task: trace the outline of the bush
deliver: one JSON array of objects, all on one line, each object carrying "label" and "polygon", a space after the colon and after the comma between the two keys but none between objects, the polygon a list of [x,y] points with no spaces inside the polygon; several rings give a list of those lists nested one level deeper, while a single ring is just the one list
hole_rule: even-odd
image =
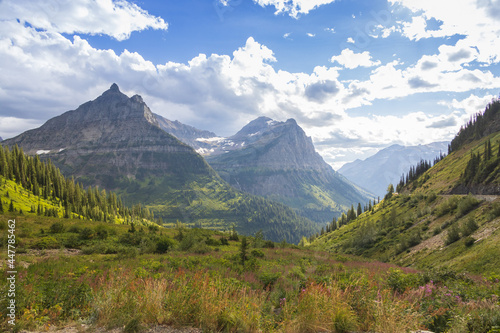
[{"label": "bush", "polygon": [[469,236],[464,239],[464,243],[466,247],[470,247],[474,244],[476,240],[472,237]]},{"label": "bush", "polygon": [[459,240],[460,238],[460,234],[458,226],[455,224],[453,224],[448,231],[445,242],[446,245],[449,245]]},{"label": "bush", "polygon": [[88,227],[84,227],[80,232],[80,238],[83,240],[89,240],[93,238],[94,234],[92,229]]},{"label": "bush", "polygon": [[173,242],[175,241],[167,237],[161,237],[156,243],[156,253],[165,253],[172,248],[175,243]]},{"label": "bush", "polygon": [[33,248],[40,249],[56,249],[60,247],[60,243],[54,238],[50,236],[46,237],[44,237],[40,239],[34,244]]},{"label": "bush", "polygon": [[220,246],[221,244],[221,242],[220,241],[213,238],[212,237],[208,237],[205,241],[206,245],[215,246]]},{"label": "bush", "polygon": [[271,288],[277,280],[281,277],[281,273],[279,272],[264,272],[260,274],[258,278],[261,283],[263,284],[264,288],[264,289]]},{"label": "bush", "polygon": [[445,215],[451,212],[456,209],[458,205],[459,197],[455,196],[452,196],[447,200],[443,202],[436,208],[435,213],[438,217],[444,216]]},{"label": "bush", "polygon": [[415,274],[406,274],[400,269],[394,268],[390,268],[389,273],[387,277],[387,285],[395,291],[401,293],[405,292],[406,289],[415,287],[423,284],[422,278]]},{"label": "bush", "polygon": [[266,240],[264,243],[263,247],[266,248],[274,248],[275,246],[274,242],[270,241],[271,240]]},{"label": "bush", "polygon": [[61,222],[56,222],[52,224],[49,229],[50,233],[63,233],[65,228],[63,223]]},{"label": "bush", "polygon": [[480,204],[481,201],[477,199],[470,195],[469,195],[464,198],[458,203],[457,212],[457,217],[461,217],[465,215],[475,208],[476,206]]},{"label": "bush", "polygon": [[470,235],[478,229],[479,227],[475,221],[471,216],[470,218],[465,221],[462,225],[461,230],[463,237],[468,236]]},{"label": "bush", "polygon": [[251,252],[251,255],[255,257],[262,258],[266,257],[265,256],[264,252],[261,250],[257,249],[253,249]]},{"label": "bush", "polygon": [[104,225],[99,225],[94,228],[95,234],[98,239],[104,240],[108,238],[108,228]]},{"label": "bush", "polygon": [[205,254],[211,252],[212,250],[206,243],[202,242],[197,242],[199,243],[195,243],[191,248],[191,251],[197,254]]},{"label": "bush", "polygon": [[78,233],[78,235],[81,231],[83,229],[79,226],[77,225],[73,225],[68,228],[68,232],[73,233]]}]

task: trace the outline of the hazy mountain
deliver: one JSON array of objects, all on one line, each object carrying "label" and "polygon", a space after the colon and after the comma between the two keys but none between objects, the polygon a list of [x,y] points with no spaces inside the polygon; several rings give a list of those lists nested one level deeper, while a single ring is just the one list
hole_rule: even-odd
[{"label": "hazy mountain", "polygon": [[[16,137],[2,142],[5,146],[17,144],[28,154],[38,154],[44,159],[49,158],[67,176],[72,176],[85,185],[98,185],[122,194],[126,202],[145,204],[168,223],[173,223],[177,220],[193,225],[219,229],[229,229],[233,223],[240,232],[253,233],[262,228],[267,238],[279,241],[285,238],[296,243],[302,235],[317,231],[317,227],[310,221],[297,215],[288,207],[238,192],[222,180],[194,149],[161,129],[157,119],[139,95],[129,97],[121,93],[117,85],[113,84],[110,89],[97,98],[48,121],[39,128],[25,132]],[[179,131],[190,132],[185,127]]]},{"label": "hazy mountain", "polygon": [[286,204],[294,208],[301,214],[317,222],[328,222],[347,208],[359,202],[364,203],[369,200],[367,194],[352,184],[332,169],[315,150],[312,141],[297,124],[295,120],[290,119],[285,122],[278,122],[266,117],[260,117],[249,123],[233,136],[219,141],[218,146],[207,159],[210,165],[227,181],[236,188],[252,194],[263,196]]},{"label": "hazy mountain", "polygon": [[358,160],[344,165],[337,171],[348,179],[371,192],[379,196],[385,195],[388,185],[392,183],[395,186],[400,181],[401,175],[408,172],[410,167],[418,163],[421,159],[433,161],[441,153],[446,154],[448,147],[448,142],[437,142],[426,145],[410,146],[393,145],[381,150],[374,155],[364,160]]}]

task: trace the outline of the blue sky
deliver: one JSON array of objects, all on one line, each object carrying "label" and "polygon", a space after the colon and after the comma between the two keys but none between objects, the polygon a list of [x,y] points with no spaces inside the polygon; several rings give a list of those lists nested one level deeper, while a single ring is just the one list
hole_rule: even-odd
[{"label": "blue sky", "polygon": [[500,91],[500,49],[497,45],[500,34],[500,0],[443,0],[439,2],[428,0],[192,0],[176,1],[48,0],[42,1],[2,0],[0,7],[0,137],[7,138],[41,125],[47,120],[98,96],[115,81],[126,95],[141,94],[153,112],[227,137],[253,119],[263,115],[282,121],[294,117],[313,140],[319,152],[336,169],[346,162],[367,157],[384,147],[394,144],[414,145],[449,140],[472,114],[482,110]]}]

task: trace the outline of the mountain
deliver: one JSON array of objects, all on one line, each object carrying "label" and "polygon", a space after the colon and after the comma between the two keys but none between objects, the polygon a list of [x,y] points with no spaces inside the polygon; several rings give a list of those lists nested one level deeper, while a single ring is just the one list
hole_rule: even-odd
[{"label": "mountain", "polygon": [[222,180],[216,173],[194,149],[162,130],[157,119],[139,95],[129,97],[122,93],[115,83],[109,89],[96,99],[83,104],[78,108],[51,119],[39,128],[25,132],[14,138],[3,141],[1,145],[20,146],[27,153],[33,155],[37,154],[44,159],[50,159],[67,176],[72,176],[85,186],[96,185],[118,192],[128,204],[142,203],[168,224],[175,224],[177,220],[192,226],[200,226],[216,229],[229,229],[233,224],[239,232],[250,234],[262,229],[267,238],[279,241],[285,238],[289,241],[297,242],[303,234],[309,234],[318,228],[310,221],[297,215],[288,207],[238,192]]},{"label": "mountain", "polygon": [[312,246],[338,253],[354,254],[421,269],[426,268],[450,269],[483,274],[500,274],[500,182],[500,101],[497,100],[488,105],[484,113],[477,116],[462,128],[450,145],[449,154],[433,166],[415,178],[406,182],[398,194],[388,193],[382,202],[364,213],[346,225],[332,225],[329,232],[312,240]]},{"label": "mountain", "polygon": [[216,134],[212,132],[204,130],[200,130],[194,127],[187,125],[183,124],[178,121],[172,121],[161,116],[157,114],[153,114],[156,118],[161,129],[174,136],[182,142],[192,147],[199,153],[203,155],[208,152],[213,148],[213,142],[217,142],[219,138],[218,138]]},{"label": "mountain", "polygon": [[298,213],[320,223],[330,222],[333,216],[337,216],[348,207],[359,202],[366,203],[369,199],[368,194],[359,189],[333,170],[315,150],[312,141],[297,124],[295,120],[290,119],[285,122],[275,121],[266,117],[261,117],[252,121],[234,135],[218,142],[218,146],[206,158],[208,163],[228,182],[236,188],[249,193],[265,197],[285,204],[296,209]]},{"label": "mountain", "polygon": [[356,160],[341,167],[338,172],[351,181],[379,196],[383,196],[386,192],[388,185],[392,183],[395,186],[399,181],[402,174],[407,173],[410,167],[416,164],[421,160],[433,160],[441,154],[447,152],[448,148],[448,142],[436,142],[427,145],[409,146],[393,145],[381,150],[374,155],[364,160]]}]

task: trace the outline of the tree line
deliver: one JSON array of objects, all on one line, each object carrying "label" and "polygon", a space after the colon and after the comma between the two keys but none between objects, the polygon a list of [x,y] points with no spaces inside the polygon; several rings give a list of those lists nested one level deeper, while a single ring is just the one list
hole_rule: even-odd
[{"label": "tree line", "polygon": [[[86,190],[80,183],[75,182],[73,177],[69,178],[64,177],[59,169],[49,161],[41,161],[39,157],[26,155],[17,145],[12,148],[0,146],[0,176],[15,182],[25,189],[32,192],[36,196],[51,201],[56,205],[62,206],[65,218],[80,218],[97,221],[113,222],[117,218],[122,218],[127,222],[136,219],[154,220],[154,215],[148,209],[139,204],[130,208],[124,205],[120,197],[113,192],[108,192],[104,189],[89,186]],[[58,210],[39,203],[31,206],[31,212],[41,215],[58,217]],[[9,211],[16,211],[12,199],[9,205]],[[4,211],[4,203],[0,201],[0,208]]]},{"label": "tree line", "polygon": [[473,116],[466,125],[461,127],[458,133],[448,146],[448,154],[458,150],[462,145],[482,138],[496,131],[500,130],[500,122],[495,120],[500,112],[500,100],[495,99],[490,103],[488,104],[483,113],[479,113]]}]

